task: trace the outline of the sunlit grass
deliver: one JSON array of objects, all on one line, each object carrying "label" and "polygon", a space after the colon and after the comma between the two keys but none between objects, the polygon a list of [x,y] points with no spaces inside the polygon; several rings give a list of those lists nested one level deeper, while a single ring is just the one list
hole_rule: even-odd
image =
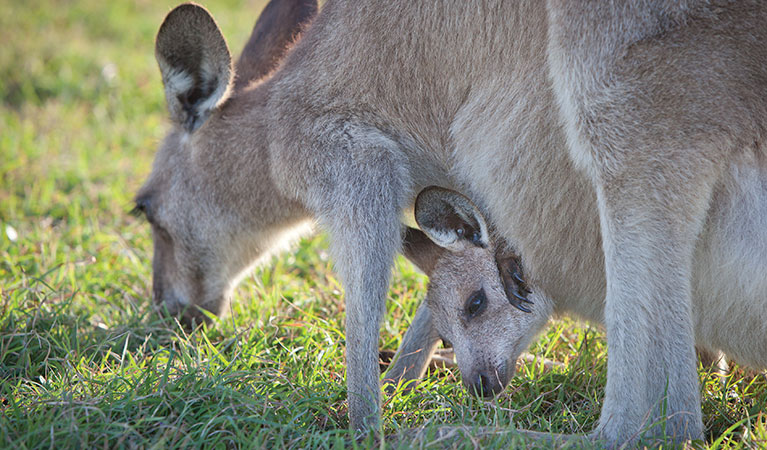
[{"label": "sunlit grass", "polygon": [[[342,288],[331,269],[324,236],[307,239],[251,275],[240,285],[228,316],[208,327],[188,333],[173,320],[160,318],[150,306],[151,242],[147,225],[127,214],[133,196],[150,169],[153,153],[167,126],[160,78],[153,57],[153,36],[172,3],[142,1],[61,3],[50,0],[5,2],[0,19],[0,256],[0,448],[121,447],[343,447],[351,442],[346,408]],[[416,390],[384,398],[384,431],[388,436],[405,429],[453,424],[525,428],[566,433],[590,431],[598,417],[606,374],[604,338],[600,331],[565,321],[554,323],[533,347],[532,352],[563,363],[563,368],[543,373],[538,365],[527,364],[504,393],[491,402],[478,401],[464,391],[456,370],[433,371]],[[710,448],[761,447],[767,438],[764,412],[767,399],[765,376],[737,369],[722,382],[701,369],[705,421]],[[425,291],[425,279],[403,260],[399,260],[389,297],[387,318],[382,328],[381,348],[395,350]],[[229,1],[207,3],[227,36],[234,53],[239,51],[263,3]],[[519,437],[500,436],[480,442],[490,448],[524,445]],[[471,448],[477,443],[467,436],[458,446]]]}]

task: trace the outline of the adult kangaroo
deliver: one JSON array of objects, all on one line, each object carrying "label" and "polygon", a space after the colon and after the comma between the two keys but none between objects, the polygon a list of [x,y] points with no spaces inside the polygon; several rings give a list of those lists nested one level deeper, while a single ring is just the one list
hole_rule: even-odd
[{"label": "adult kangaroo", "polygon": [[[135,200],[152,224],[154,240],[154,297],[171,311],[195,306],[220,314],[238,277],[281,242],[281,238],[312,219],[329,232],[336,269],[345,287],[348,396],[351,426],[365,429],[379,418],[380,393],[376,342],[393,261],[402,237],[399,216],[424,186],[438,185],[467,194],[507,242],[521,254],[528,278],[557,303],[576,302],[585,317],[596,317],[603,309],[609,348],[608,377],[604,405],[596,433],[611,445],[634,439],[642,429],[649,435],[667,434],[678,440],[703,436],[690,307],[694,288],[710,287],[709,302],[726,301],[727,295],[764,296],[765,242],[763,183],[767,180],[763,131],[767,116],[767,5],[759,2],[583,2],[428,1],[329,0],[272,74],[233,92],[231,58],[218,26],[202,7],[187,4],[170,11],[158,33],[156,49],[173,128],[158,151],[152,173]],[[735,266],[695,256],[697,241]],[[445,229],[443,240],[458,239],[457,230]],[[723,222],[710,219],[712,211],[725,210]]]}]

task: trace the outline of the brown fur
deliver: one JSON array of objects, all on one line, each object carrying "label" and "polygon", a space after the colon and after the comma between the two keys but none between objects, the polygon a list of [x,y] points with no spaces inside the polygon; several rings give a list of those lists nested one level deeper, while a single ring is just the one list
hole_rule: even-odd
[{"label": "brown fur", "polygon": [[[379,416],[377,337],[393,259],[401,237],[399,214],[423,187],[435,184],[465,193],[523,258],[529,278],[561,308],[577,311],[585,318],[599,319],[604,310],[610,353],[605,403],[597,432],[611,444],[634,439],[642,429],[658,435],[664,428],[646,425],[668,417],[666,432],[678,439],[702,436],[692,322],[709,319],[692,314],[689,300],[703,287],[714,303],[733,293],[746,299],[764,295],[767,289],[759,278],[718,274],[711,264],[735,247],[751,273],[759,273],[767,248],[745,248],[739,241],[744,229],[762,238],[764,219],[741,205],[763,207],[765,195],[748,196],[764,178],[763,128],[767,120],[766,7],[761,3],[601,3],[484,1],[395,2],[329,0],[273,75],[233,94],[218,33],[205,24],[192,36],[182,29],[203,19],[199,10],[182,14],[177,31],[169,24],[161,28],[157,50],[174,128],[158,152],[152,174],[138,195],[152,219],[155,239],[155,297],[172,309],[191,304],[220,313],[237,278],[278,244],[286,232],[312,219],[331,234],[331,250],[346,291],[348,380],[352,426],[360,428]],[[728,341],[736,332],[711,337],[729,355]],[[764,316],[749,322],[749,336],[765,328]],[[181,89],[190,78],[198,85]]]}]

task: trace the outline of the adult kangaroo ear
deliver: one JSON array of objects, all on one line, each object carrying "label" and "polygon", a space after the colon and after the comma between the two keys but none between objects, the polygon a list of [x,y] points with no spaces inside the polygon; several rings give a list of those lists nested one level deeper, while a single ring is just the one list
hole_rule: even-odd
[{"label": "adult kangaroo ear", "polygon": [[232,83],[233,74],[231,58],[227,45],[215,21],[205,8],[198,5],[189,3],[178,6],[167,15],[158,32],[155,47],[155,54],[162,76],[168,109],[172,120],[190,133],[201,126],[218,104],[227,97]]},{"label": "adult kangaroo ear", "polygon": [[234,89],[239,90],[248,85],[251,81],[260,79],[272,72],[279,64],[283,56],[300,33],[311,21],[316,15],[318,9],[317,0],[271,0],[261,13],[254,27],[251,35],[236,65],[236,72]]},{"label": "adult kangaroo ear", "polygon": [[437,261],[445,250],[441,247],[437,245],[424,233],[420,230],[414,228],[408,227],[404,235],[402,252],[405,257],[428,276],[432,274]]},{"label": "adult kangaroo ear", "polygon": [[423,189],[416,198],[415,207],[415,219],[419,226],[437,245],[452,251],[459,251],[470,245],[485,247],[489,246],[489,235],[487,226],[483,217],[478,208],[466,197],[455,191],[439,187],[434,186]]}]

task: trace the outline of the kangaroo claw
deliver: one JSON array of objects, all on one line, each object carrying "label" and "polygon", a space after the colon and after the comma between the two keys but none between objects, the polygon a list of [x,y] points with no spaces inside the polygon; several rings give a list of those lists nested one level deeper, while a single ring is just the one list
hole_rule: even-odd
[{"label": "kangaroo claw", "polygon": [[521,311],[525,312],[526,313],[530,313],[533,311],[532,310],[520,303],[510,302],[512,306],[513,306]]},{"label": "kangaroo claw", "polygon": [[526,297],[532,292],[529,288],[524,280],[519,260],[515,256],[507,258],[497,258],[497,262],[503,285],[510,304],[523,312],[532,312],[525,304],[534,304]]}]

